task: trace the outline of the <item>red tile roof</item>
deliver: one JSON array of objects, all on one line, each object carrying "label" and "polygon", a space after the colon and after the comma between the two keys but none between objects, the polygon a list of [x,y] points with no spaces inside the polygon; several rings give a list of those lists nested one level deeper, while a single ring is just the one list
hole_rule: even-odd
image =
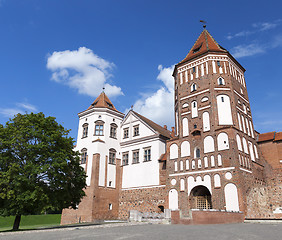
[{"label": "red tile roof", "polygon": [[228,51],[222,47],[217,43],[206,29],[204,29],[189,52],[187,55],[180,63],[183,63],[194,58],[203,54],[210,51],[211,52],[222,52],[227,53]]},{"label": "red tile roof", "polygon": [[117,111],[117,110],[107,96],[104,92],[102,92],[89,107],[88,109],[95,108],[106,108],[111,109]]},{"label": "red tile roof", "polygon": [[259,133],[258,142],[269,141],[273,141],[275,136],[275,132],[270,132],[266,133],[260,134]]},{"label": "red tile roof", "polygon": [[171,138],[171,132],[168,130],[164,128],[152,121],[145,117],[134,111],[131,111],[147,124],[161,135],[167,138]]},{"label": "red tile roof", "polygon": [[282,132],[277,132],[275,133],[275,137],[274,141],[281,141],[282,139]]}]

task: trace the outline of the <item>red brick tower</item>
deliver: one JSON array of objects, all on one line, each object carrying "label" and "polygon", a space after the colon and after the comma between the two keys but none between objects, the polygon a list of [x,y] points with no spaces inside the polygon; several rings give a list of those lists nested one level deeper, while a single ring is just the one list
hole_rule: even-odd
[{"label": "red brick tower", "polygon": [[169,209],[180,209],[183,214],[188,216],[191,209],[213,209],[231,211],[240,211],[247,214],[247,194],[255,181],[263,183],[263,166],[260,159],[254,132],[251,110],[246,87],[244,75],[245,70],[228,51],[219,45],[205,28],[185,58],[175,66],[173,75],[175,80],[175,110],[176,138],[169,142],[167,148],[169,152],[168,159],[168,176],[167,185],[169,189]]}]

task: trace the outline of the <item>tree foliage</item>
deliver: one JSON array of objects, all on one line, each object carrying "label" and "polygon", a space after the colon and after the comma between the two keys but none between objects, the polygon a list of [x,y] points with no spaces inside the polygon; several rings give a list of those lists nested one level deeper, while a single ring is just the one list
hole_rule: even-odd
[{"label": "tree foliage", "polygon": [[55,117],[45,117],[43,113],[32,114],[19,114],[9,121],[4,126],[0,124],[0,215],[5,216],[13,215],[18,216],[24,215],[41,213],[51,209],[61,209],[69,207],[76,208],[82,198],[85,194],[83,190],[86,185],[85,181],[86,177],[84,170],[79,164],[80,159],[78,152],[73,151],[74,140],[68,136],[69,131],[55,121]]}]

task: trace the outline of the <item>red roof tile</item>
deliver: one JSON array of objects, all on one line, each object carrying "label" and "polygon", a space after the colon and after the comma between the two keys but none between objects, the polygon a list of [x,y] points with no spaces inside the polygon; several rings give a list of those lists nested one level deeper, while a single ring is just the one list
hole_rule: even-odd
[{"label": "red roof tile", "polygon": [[282,139],[282,132],[276,132],[274,141],[281,141]]},{"label": "red roof tile", "polygon": [[117,110],[107,96],[104,92],[102,92],[89,107],[88,109],[95,108],[106,108],[111,109],[117,111]]},{"label": "red roof tile", "polygon": [[227,53],[228,51],[220,46],[213,38],[210,34],[206,29],[204,29],[189,52],[187,55],[180,63],[183,63],[196,57],[210,51],[211,52],[222,52]]},{"label": "red roof tile", "polygon": [[258,141],[259,142],[274,140],[275,132],[269,132],[267,133],[259,134]]}]

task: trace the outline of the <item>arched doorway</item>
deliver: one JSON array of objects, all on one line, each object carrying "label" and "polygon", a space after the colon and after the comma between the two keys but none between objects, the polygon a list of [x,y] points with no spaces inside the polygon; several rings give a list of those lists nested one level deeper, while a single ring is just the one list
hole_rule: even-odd
[{"label": "arched doorway", "polygon": [[201,186],[197,186],[192,189],[190,195],[189,200],[191,208],[192,209],[212,209],[211,194],[207,187],[200,185]]}]

